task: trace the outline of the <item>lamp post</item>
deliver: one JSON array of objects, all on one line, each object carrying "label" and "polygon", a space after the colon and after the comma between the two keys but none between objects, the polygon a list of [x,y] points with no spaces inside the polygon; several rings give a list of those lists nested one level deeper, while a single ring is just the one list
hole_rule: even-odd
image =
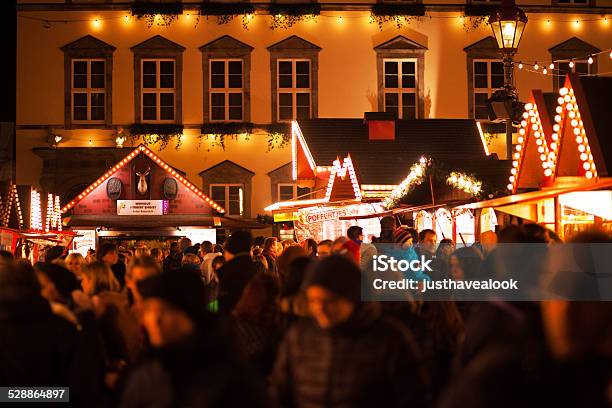
[{"label": "lamp post", "polygon": [[[504,83],[505,101],[510,103],[506,105],[512,107],[514,102],[518,100],[516,90],[513,84],[513,57],[517,50],[528,20],[526,14],[519,8],[515,4],[514,0],[502,0],[501,5],[492,12],[488,19],[502,56],[504,67]],[[506,117],[506,129],[507,159],[511,159],[512,155],[512,136],[513,132],[512,123],[513,110],[509,109],[508,119]]]}]

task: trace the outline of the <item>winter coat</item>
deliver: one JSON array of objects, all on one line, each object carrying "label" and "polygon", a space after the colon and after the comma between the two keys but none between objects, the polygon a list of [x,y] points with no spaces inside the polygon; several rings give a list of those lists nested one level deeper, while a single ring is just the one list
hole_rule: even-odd
[{"label": "winter coat", "polygon": [[177,344],[159,349],[153,348],[128,374],[123,391],[120,407],[132,408],[198,407],[240,408],[249,407],[257,408],[270,406],[266,394],[263,380],[242,365],[236,358],[236,352],[228,345],[227,334],[215,325],[207,325],[206,334],[196,335]]},{"label": "winter coat", "polygon": [[229,261],[220,268],[217,272],[219,279],[218,302],[219,300],[219,311],[223,313],[229,314],[237,303],[241,296],[244,289],[256,273],[255,267],[250,255],[239,255]]},{"label": "winter coat", "polygon": [[5,301],[0,302],[0,384],[15,386],[70,386],[70,400],[78,406],[105,406],[109,402],[103,391],[103,372],[104,368],[103,353],[100,343],[95,341],[91,331],[83,332],[77,331],[76,325],[53,313],[48,302],[44,298],[37,296],[21,300]]},{"label": "winter coat", "polygon": [[361,305],[346,323],[330,330],[322,329],[310,320],[302,320],[289,329],[280,347],[271,379],[271,394],[282,407],[386,407],[408,407],[415,408],[424,406],[428,400],[427,379],[420,361],[420,354],[409,330],[394,319],[382,316],[372,305]]},{"label": "winter coat", "polygon": [[238,350],[244,361],[261,374],[266,377],[269,375],[275,359],[277,347],[281,336],[281,330],[280,325],[265,325],[242,318],[232,318],[232,328],[235,340]]},{"label": "winter coat", "polygon": [[181,268],[182,253],[177,251],[178,252],[173,252],[168,255],[163,261],[163,272],[167,272],[172,270]]},{"label": "winter coat", "polygon": [[99,320],[99,326],[104,338],[107,351],[107,357],[112,361],[122,360],[128,362],[133,362],[141,349],[144,341],[140,328],[137,315],[132,310],[129,304],[127,296],[123,293],[109,292],[103,292],[97,295],[104,310],[102,315]]}]

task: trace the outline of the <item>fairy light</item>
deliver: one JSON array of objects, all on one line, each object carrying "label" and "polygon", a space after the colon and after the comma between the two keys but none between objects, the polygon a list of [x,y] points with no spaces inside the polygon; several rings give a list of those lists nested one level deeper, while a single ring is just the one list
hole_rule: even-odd
[{"label": "fairy light", "polygon": [[[478,195],[482,190],[482,182],[479,181],[465,174],[457,172],[451,172],[447,178],[446,182],[450,185],[467,193],[473,195]],[[512,179],[515,176],[511,176]]]},{"label": "fairy light", "polygon": [[340,24],[344,23],[343,22],[343,18],[344,17],[340,16],[337,18],[337,22]]},{"label": "fairy light", "polygon": [[546,70],[548,69],[544,68],[543,67],[542,74],[546,75],[548,71]]},{"label": "fairy light", "polygon": [[41,231],[43,228],[42,221],[40,193],[33,189],[31,190],[30,205],[30,230]]},{"label": "fairy light", "polygon": [[211,199],[194,185],[185,178],[181,176],[153,152],[144,145],[140,145],[130,153],[121,161],[111,168],[93,183],[87,187],[84,191],[77,196],[77,200],[73,200],[67,204],[61,209],[61,213],[64,213],[71,209],[76,204],[78,200],[81,200],[94,190],[97,187],[103,183],[117,171],[123,167],[132,160],[139,154],[144,154],[183,184],[187,188],[204,200],[208,204],[219,213],[223,213],[226,211]]},{"label": "fairy light", "polygon": [[536,72],[539,68],[539,64],[538,66],[537,60],[534,64],[534,70],[536,70]]},{"label": "fairy light", "polygon": [[430,160],[422,156],[418,163],[413,164],[407,177],[394,189],[392,191],[383,202],[384,208],[390,208],[396,204],[413,188],[423,182],[426,170],[430,163]]},{"label": "fairy light", "polygon": [[551,62],[550,66],[549,64],[549,69],[552,70],[553,70],[555,66],[554,63]]},{"label": "fairy light", "polygon": [[362,197],[361,192],[352,161],[350,156],[344,159],[342,165],[339,160],[340,159],[336,159],[333,164],[328,183],[325,197],[327,202],[330,200],[334,185],[337,177],[344,179],[348,172],[353,189],[353,191],[357,200],[361,201]]},{"label": "fairy light", "polygon": [[55,227],[58,231],[62,231],[61,209],[60,206],[60,199],[59,195],[56,195],[54,201],[54,207],[55,223]]},{"label": "fairy light", "polygon": [[592,56],[589,56],[587,61],[589,65],[593,64],[594,60]]},{"label": "fairy light", "polygon": [[568,65],[570,69],[571,68],[574,68],[574,64],[575,65],[573,61],[574,60],[571,60]]},{"label": "fairy light", "polygon": [[519,62],[518,67],[519,69],[523,69],[523,65],[522,62]]}]

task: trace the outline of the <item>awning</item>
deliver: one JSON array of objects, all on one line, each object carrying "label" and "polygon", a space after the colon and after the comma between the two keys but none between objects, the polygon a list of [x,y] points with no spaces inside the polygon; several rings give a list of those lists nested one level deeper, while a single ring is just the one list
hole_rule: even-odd
[{"label": "awning", "polygon": [[[573,192],[598,190],[612,187],[612,178],[604,178],[594,183],[571,187],[546,189],[511,195],[483,201],[466,204],[458,207],[460,209],[468,209],[497,208],[519,204],[523,204],[534,203],[541,200],[555,197],[564,194]],[[500,208],[501,212],[504,210]]]},{"label": "awning", "polygon": [[184,227],[188,226],[195,227],[227,228],[234,229],[257,229],[266,228],[266,225],[257,222],[253,220],[228,217],[220,217],[197,215],[165,215],[161,216],[157,215],[128,216],[108,215],[75,215],[64,219],[64,224],[69,227],[75,228],[82,227],[100,227],[122,229],[147,229],[151,230],[155,229],[173,227]]}]

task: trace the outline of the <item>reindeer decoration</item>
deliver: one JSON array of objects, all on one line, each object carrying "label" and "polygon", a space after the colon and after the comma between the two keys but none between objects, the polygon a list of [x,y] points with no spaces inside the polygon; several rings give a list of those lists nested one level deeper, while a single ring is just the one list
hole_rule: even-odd
[{"label": "reindeer decoration", "polygon": [[136,172],[136,174],[139,178],[137,189],[140,194],[143,195],[148,191],[148,187],[146,179],[146,178],[150,173],[151,169],[150,167],[144,172]]}]

